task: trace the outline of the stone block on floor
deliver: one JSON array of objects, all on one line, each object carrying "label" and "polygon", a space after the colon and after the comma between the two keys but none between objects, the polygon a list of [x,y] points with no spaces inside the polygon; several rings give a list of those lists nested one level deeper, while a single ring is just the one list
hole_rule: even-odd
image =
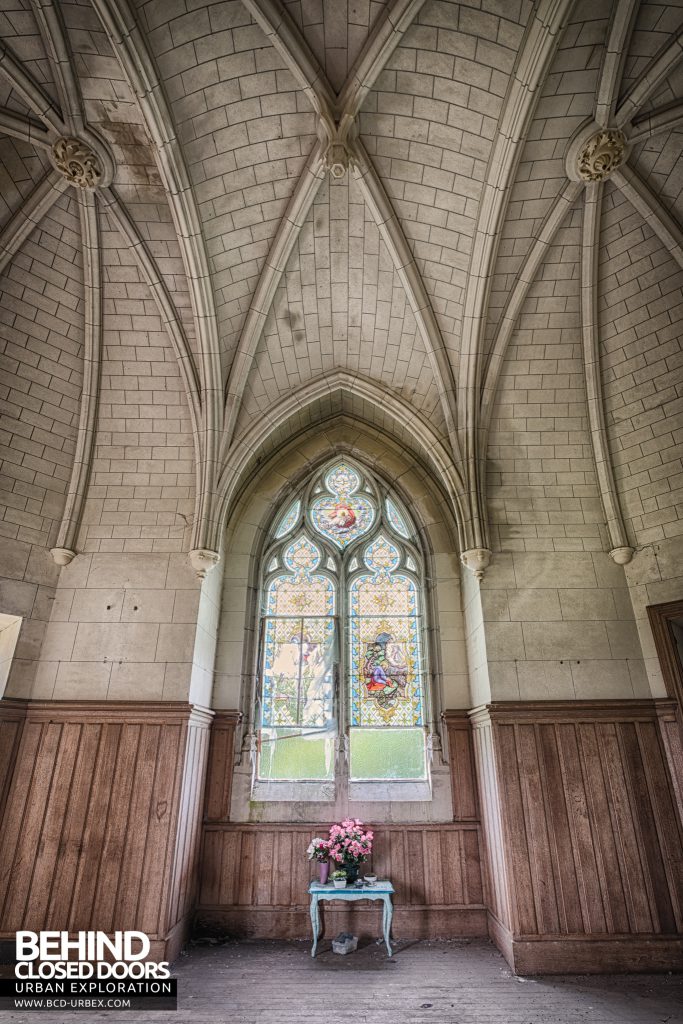
[{"label": "stone block on floor", "polygon": [[341,932],[332,942],[332,952],[344,955],[353,952],[357,949],[358,937],[349,933]]}]

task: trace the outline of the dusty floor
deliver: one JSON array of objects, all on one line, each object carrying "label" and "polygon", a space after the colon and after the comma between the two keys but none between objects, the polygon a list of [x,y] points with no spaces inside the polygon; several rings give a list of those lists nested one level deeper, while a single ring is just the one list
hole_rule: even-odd
[{"label": "dusty floor", "polygon": [[12,1024],[60,1024],[101,1022],[202,1024],[365,1024],[542,1024],[683,1024],[683,975],[580,976],[515,979],[497,950],[485,940],[466,941],[398,943],[394,958],[389,961],[382,947],[370,943],[345,958],[332,953],[326,941],[316,961],[310,958],[308,942],[232,942],[217,946],[193,946],[175,965],[174,974],[178,979],[178,1012],[34,1013],[5,1012],[0,1018]]}]

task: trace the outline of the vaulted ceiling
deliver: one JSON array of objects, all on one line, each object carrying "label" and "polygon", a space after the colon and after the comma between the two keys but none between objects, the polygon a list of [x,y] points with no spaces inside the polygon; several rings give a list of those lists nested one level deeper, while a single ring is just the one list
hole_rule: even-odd
[{"label": "vaulted ceiling", "polygon": [[[245,448],[319,396],[343,390],[373,408],[378,425],[389,420],[414,433],[439,462],[459,518],[463,550],[487,548],[484,471],[488,431],[510,340],[531,289],[543,276],[546,302],[560,324],[575,311],[579,317],[591,437],[610,545],[628,549],[609,448],[598,313],[622,300],[608,287],[613,253],[604,225],[633,220],[654,234],[665,258],[683,268],[681,147],[683,119],[683,5],[626,0],[388,0],[147,0],[0,0],[0,259],[5,359],[21,334],[27,351],[49,338],[54,354],[37,351],[26,392],[35,402],[4,424],[28,464],[35,430],[46,430],[57,476],[68,482],[55,548],[74,551],[99,419],[116,416],[112,389],[144,371],[173,404],[182,398],[191,427],[196,483],[193,547],[216,550],[224,506]],[[563,248],[561,274],[580,282],[580,310],[570,311],[542,269],[558,233],[581,210],[580,244]],[[102,357],[113,336],[121,347],[119,383],[102,380]],[[136,338],[144,335],[157,357],[135,355]]]}]

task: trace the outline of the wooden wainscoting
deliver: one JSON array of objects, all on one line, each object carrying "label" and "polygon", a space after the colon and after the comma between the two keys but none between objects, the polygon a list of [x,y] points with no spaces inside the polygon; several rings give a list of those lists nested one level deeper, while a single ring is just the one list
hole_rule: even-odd
[{"label": "wooden wainscoting", "polygon": [[680,969],[683,959],[683,835],[659,720],[669,720],[674,707],[670,701],[623,701],[509,703],[491,704],[472,713],[491,891],[490,900],[490,931],[513,967],[520,973],[589,972]]},{"label": "wooden wainscoting", "polygon": [[[205,825],[201,886],[195,928],[200,932],[267,938],[303,938],[310,935],[308,883],[316,874],[316,867],[308,862],[305,852],[312,837],[326,834],[328,823],[314,825],[213,823]],[[396,889],[394,929],[398,937],[429,938],[487,934],[486,918],[476,824],[451,823],[428,825],[376,825],[373,870],[381,877],[390,877]],[[378,935],[379,910],[372,905],[349,909],[335,906],[324,910],[334,922],[327,929],[328,936],[347,926],[360,936]]]},{"label": "wooden wainscoting", "polygon": [[[212,728],[207,778],[200,892],[195,924],[198,932],[267,938],[304,938],[310,934],[308,884],[317,869],[306,860],[305,851],[312,837],[327,834],[330,822],[314,824],[236,823],[229,820],[235,729],[240,719],[236,711],[217,711]],[[425,938],[487,934],[471,724],[465,710],[445,714],[454,779],[454,823],[400,825],[376,824],[373,869],[381,875],[391,877],[397,890],[394,924],[397,936]],[[324,910],[334,922],[327,930],[349,928],[363,936],[377,934],[380,910],[371,904],[351,909],[335,906]]]},{"label": "wooden wainscoting", "polygon": [[100,930],[139,929],[151,935],[153,956],[175,956],[187,931],[196,897],[199,830],[211,714],[181,702],[0,702],[0,718],[10,726],[20,720],[21,735],[13,758],[0,834],[0,939],[12,940],[17,929]]},{"label": "wooden wainscoting", "polygon": [[465,821],[480,822],[480,812],[473,741],[473,729],[467,710],[449,710],[442,713],[442,719],[446,728],[448,744],[446,752],[450,768],[453,817],[454,821]]},{"label": "wooden wainscoting", "polygon": [[676,797],[679,820],[683,821],[683,710],[677,701],[657,701],[657,710],[661,737],[667,760],[669,773],[673,788]]},{"label": "wooden wainscoting", "polygon": [[230,817],[230,808],[235,756],[235,740],[236,730],[241,721],[242,715],[238,710],[216,710],[211,727],[204,816],[206,821],[228,821]]},{"label": "wooden wainscoting", "polygon": [[22,734],[26,710],[24,702],[8,700],[0,700],[0,822],[2,821],[11,783]]}]

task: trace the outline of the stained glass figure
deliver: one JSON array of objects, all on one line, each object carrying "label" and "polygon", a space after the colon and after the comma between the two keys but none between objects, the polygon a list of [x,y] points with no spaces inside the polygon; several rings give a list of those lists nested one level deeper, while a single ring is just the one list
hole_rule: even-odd
[{"label": "stained glass figure", "polygon": [[387,519],[393,530],[401,537],[405,539],[410,539],[410,534],[408,527],[404,518],[395,504],[390,497],[387,497],[385,503]]},{"label": "stained glass figure", "polygon": [[331,716],[332,701],[334,630],[334,618],[309,618],[267,619],[265,625],[262,703],[263,701],[262,726],[269,727],[305,726],[322,729]]},{"label": "stained glass figure", "polygon": [[280,521],[275,532],[275,538],[279,539],[287,535],[295,526],[299,518],[301,510],[301,502],[298,498],[290,506],[285,514]]},{"label": "stained glass figure", "polygon": [[354,578],[349,591],[351,683],[351,726],[422,726],[424,722],[424,705],[421,675],[421,649],[417,590],[415,582],[407,575],[399,571],[400,551],[385,535],[380,535],[365,550],[363,560],[370,572]]},{"label": "stained glass figure", "polygon": [[315,573],[322,558],[320,548],[302,533],[285,548],[283,562],[290,572],[276,576],[270,583],[266,595],[266,615],[264,625],[263,654],[262,725],[266,727],[293,726],[323,727],[331,715],[332,709],[335,591],[333,583],[327,576]]},{"label": "stained glass figure", "polygon": [[311,519],[317,531],[323,536],[331,540],[342,550],[353,541],[367,533],[372,528],[375,518],[375,509],[371,501],[362,494],[357,493],[361,484],[361,477],[349,464],[342,462],[335,465],[326,475],[324,479],[325,488],[328,493],[315,500],[311,507]]},{"label": "stained glass figure", "polygon": [[[416,549],[403,543],[417,536],[406,511],[373,479],[341,458],[303,489],[276,520],[269,544],[261,626],[260,718],[258,749],[258,779],[273,781],[324,781],[334,779],[336,759],[337,703],[347,710],[350,781],[425,781],[428,777],[425,722],[427,718],[421,633],[419,581],[422,566]],[[348,643],[349,658],[346,678],[339,680],[338,615]],[[361,539],[361,543],[348,553],[348,546]]]}]

